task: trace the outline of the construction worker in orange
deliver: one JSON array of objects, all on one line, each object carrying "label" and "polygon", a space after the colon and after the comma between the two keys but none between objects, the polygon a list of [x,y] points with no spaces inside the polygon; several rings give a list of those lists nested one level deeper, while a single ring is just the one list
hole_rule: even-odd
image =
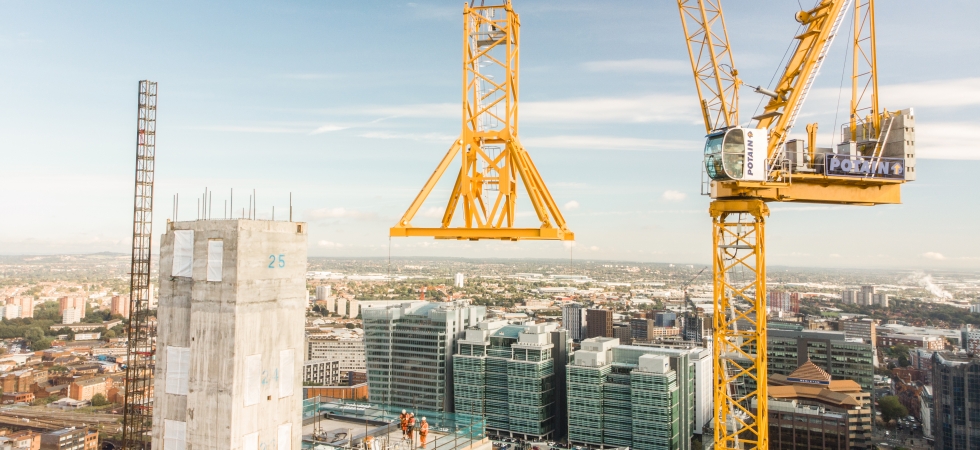
[{"label": "construction worker in orange", "polygon": [[409,414],[403,409],[399,417],[400,423],[400,427],[403,433],[403,439],[408,439],[408,422]]},{"label": "construction worker in orange", "polygon": [[429,429],[429,425],[427,421],[426,417],[422,417],[419,428],[420,443],[422,448],[426,448],[426,440]]},{"label": "construction worker in orange", "polygon": [[414,433],[416,424],[416,420],[414,414],[415,413],[409,413],[408,418],[407,430],[408,436],[407,436],[410,441],[414,442]]}]

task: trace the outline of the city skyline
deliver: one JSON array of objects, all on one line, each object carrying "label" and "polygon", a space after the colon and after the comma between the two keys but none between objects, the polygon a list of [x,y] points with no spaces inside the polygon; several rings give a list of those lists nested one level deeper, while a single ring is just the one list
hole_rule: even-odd
[{"label": "city skyline", "polygon": [[[428,2],[331,5],[298,2],[279,5],[247,4],[236,8],[192,4],[96,6],[68,3],[46,8],[27,3],[8,4],[1,19],[0,56],[10,63],[2,71],[0,126],[4,164],[0,169],[0,199],[14,219],[0,223],[0,254],[126,253],[131,236],[134,99],[137,79],[160,81],[155,239],[162,235],[176,193],[181,195],[180,220],[195,219],[194,202],[207,186],[213,190],[213,218],[223,215],[223,202],[234,187],[236,209],[247,204],[252,188],[258,191],[259,218],[285,217],[292,191],[295,219],[310,222],[310,256],[387,256],[387,229],[396,222],[459,131],[460,6]],[[710,220],[699,186],[702,130],[675,5],[625,1],[617,8],[586,2],[526,1],[513,4],[522,18],[522,139],[578,238],[574,250],[555,242],[468,242],[392,239],[391,256],[567,259],[573,250],[575,259],[709,264]],[[980,166],[980,148],[972,137],[980,127],[963,120],[980,109],[980,79],[974,77],[976,62],[961,57],[980,45],[959,35],[980,7],[971,2],[949,2],[939,6],[899,2],[878,5],[879,61],[882,105],[890,109],[914,107],[919,122],[917,182],[905,187],[904,205],[869,208],[781,204],[770,219],[768,261],[772,266],[943,269],[980,269],[980,236],[971,233],[980,197],[968,182]],[[791,17],[799,7],[788,2],[767,8],[726,10],[736,63],[747,84],[765,84],[780,66],[779,58],[797,25]],[[820,142],[828,144],[845,117],[836,115],[846,43],[837,41],[804,109],[806,122],[820,121]],[[415,221],[421,225],[439,215],[450,186],[439,185]],[[520,221],[531,212],[526,202],[518,206]],[[746,88],[746,105],[757,100]]]}]

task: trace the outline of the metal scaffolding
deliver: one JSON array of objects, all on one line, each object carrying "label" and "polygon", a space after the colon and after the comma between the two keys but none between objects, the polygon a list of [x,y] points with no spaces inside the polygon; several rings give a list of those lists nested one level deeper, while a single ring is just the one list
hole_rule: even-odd
[{"label": "metal scaffolding", "polygon": [[150,297],[150,274],[155,153],[155,139],[157,100],[157,83],[146,80],[139,81],[135,191],[131,272],[129,321],[127,329],[128,340],[122,446],[126,449],[145,449],[150,447],[150,433],[152,425],[152,406],[155,339],[155,327],[151,322],[149,307]]}]

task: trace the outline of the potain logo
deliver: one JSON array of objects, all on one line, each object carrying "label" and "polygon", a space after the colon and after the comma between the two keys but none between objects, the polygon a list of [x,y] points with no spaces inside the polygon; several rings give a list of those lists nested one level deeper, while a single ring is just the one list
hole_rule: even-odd
[{"label": "potain logo", "polygon": [[753,176],[754,160],[754,146],[753,135],[752,131],[747,131],[746,150],[746,167],[748,176]]}]

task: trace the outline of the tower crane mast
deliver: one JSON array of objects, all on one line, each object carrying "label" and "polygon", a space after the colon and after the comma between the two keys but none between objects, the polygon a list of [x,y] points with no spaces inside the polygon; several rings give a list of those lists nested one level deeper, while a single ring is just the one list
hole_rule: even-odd
[{"label": "tower crane mast", "polygon": [[[770,98],[752,127],[739,125],[739,88],[743,83],[733,58],[720,0],[677,0],[707,135],[704,153],[704,172],[711,201],[709,212],[713,220],[714,372],[714,444],[716,449],[768,448],[766,279],[765,260],[765,221],[769,214],[768,202],[791,202],[854,205],[900,204],[901,185],[915,179],[914,118],[913,110],[889,111],[879,108],[873,0],[819,0],[813,8],[795,13],[801,29],[783,72],[774,88],[745,85]],[[843,128],[838,148],[818,148],[816,141],[817,123],[807,124],[807,140],[788,139],[806,98],[834,40],[842,26],[853,1],[852,90],[849,121]],[[733,385],[747,385],[746,380],[757,387],[751,391],[733,389]]]},{"label": "tower crane mast", "polygon": [[134,208],[129,320],[127,327],[128,340],[122,436],[122,449],[139,450],[150,448],[150,434],[152,423],[152,408],[155,343],[155,329],[150,320],[150,276],[152,229],[153,197],[155,170],[155,141],[157,98],[157,82],[145,80],[139,82]]}]

